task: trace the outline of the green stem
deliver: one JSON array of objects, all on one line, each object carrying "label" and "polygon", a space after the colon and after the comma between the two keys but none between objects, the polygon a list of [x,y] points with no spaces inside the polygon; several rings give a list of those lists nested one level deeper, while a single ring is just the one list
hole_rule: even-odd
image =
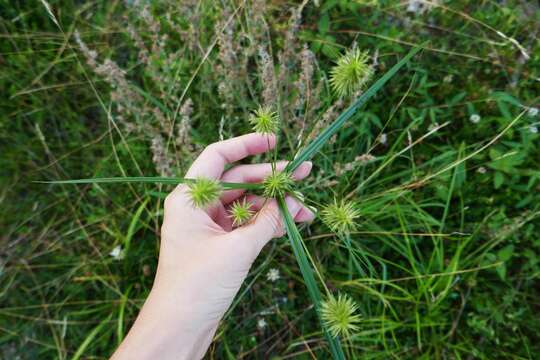
[{"label": "green stem", "polygon": [[[192,179],[173,177],[111,177],[109,178],[95,178],[77,179],[67,180],[45,181],[35,181],[36,183],[59,184],[79,184],[102,183],[151,183],[174,184],[187,183],[195,181],[197,179]],[[258,190],[262,189],[262,185],[257,183],[240,183],[220,182],[220,183],[224,189],[235,189]]]},{"label": "green stem", "polygon": [[[322,298],[321,294],[314,277],[313,272],[308,260],[302,244],[302,239],[300,234],[288,209],[283,197],[279,197],[277,200],[284,220],[287,233],[297,261],[312,301],[314,304],[316,312],[320,319],[319,309]],[[330,346],[330,350],[334,359],[345,359],[345,356],[338,337],[333,337],[327,330],[323,322],[321,321],[322,328],[325,336]]]}]

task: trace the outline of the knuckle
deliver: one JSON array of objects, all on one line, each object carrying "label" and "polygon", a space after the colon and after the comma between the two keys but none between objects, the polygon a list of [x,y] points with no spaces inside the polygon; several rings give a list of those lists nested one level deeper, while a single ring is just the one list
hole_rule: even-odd
[{"label": "knuckle", "polygon": [[213,143],[209,145],[203,150],[202,154],[206,155],[216,153],[219,146],[218,143]]},{"label": "knuckle", "polygon": [[164,206],[165,210],[166,210],[174,206],[178,201],[178,195],[173,192],[167,195],[164,201]]},{"label": "knuckle", "polygon": [[171,209],[176,208],[180,205],[184,204],[185,202],[185,193],[186,189],[184,185],[183,185],[173,191],[166,196],[164,202],[164,210],[167,211]]}]

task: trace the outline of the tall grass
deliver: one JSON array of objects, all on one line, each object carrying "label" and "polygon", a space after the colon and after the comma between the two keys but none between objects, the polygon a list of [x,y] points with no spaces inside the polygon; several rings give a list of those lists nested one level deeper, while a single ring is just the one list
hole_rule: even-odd
[{"label": "tall grass", "polygon": [[[349,2],[310,2],[298,8],[273,2],[182,2],[161,4],[146,2],[80,4],[48,0],[47,8],[23,1],[7,2],[0,17],[1,108],[0,115],[0,227],[4,230],[0,239],[0,358],[105,358],[122,339],[150,289],[156,264],[163,199],[170,186],[183,181],[180,177],[197,153],[208,143],[246,132],[250,113],[260,105],[278,106],[282,133],[276,155],[297,153],[289,170],[312,148],[314,175],[295,186],[305,195],[305,203],[320,210],[336,199],[352,203],[360,215],[352,232],[337,235],[318,220],[298,229],[288,226],[292,239],[272,242],[254,266],[217,333],[208,358],[330,357],[369,358],[532,358],[539,352],[536,311],[538,260],[538,156],[538,87],[539,67],[535,35],[538,29],[533,4],[454,1],[414,12],[408,1]],[[369,49],[376,74],[385,74],[406,47],[420,45],[425,50],[364,106],[357,108],[341,128],[315,147],[313,140],[359,98],[357,93],[345,98],[334,93],[327,74],[347,48]],[[346,294],[358,305],[359,327],[338,341],[325,335],[310,293],[318,291],[323,302],[329,294]],[[34,183],[82,178],[81,185]],[[108,254],[118,247],[125,251],[123,261]],[[265,279],[269,269],[280,271],[278,280]],[[304,254],[301,268],[294,250]],[[311,273],[312,282],[304,280],[303,272]],[[470,122],[471,115],[479,115],[480,122]],[[250,191],[263,192],[258,183]]]}]

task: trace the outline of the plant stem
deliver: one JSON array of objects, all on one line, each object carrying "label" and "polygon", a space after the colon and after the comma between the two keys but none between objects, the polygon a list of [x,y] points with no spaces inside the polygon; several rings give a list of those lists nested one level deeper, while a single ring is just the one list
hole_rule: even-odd
[{"label": "plant stem", "polygon": [[[287,207],[283,197],[279,197],[277,200],[282,214],[289,239],[306,285],[311,299],[314,304],[317,315],[320,319],[319,309],[322,299],[321,294],[314,277],[313,272],[308,260],[302,244],[302,238]],[[323,322],[321,321],[322,328],[326,338],[330,346],[330,350],[334,359],[345,359],[345,356],[338,337],[333,337],[327,330]]]},{"label": "plant stem", "polygon": [[[191,182],[196,181],[196,179],[181,178],[175,177],[111,177],[109,178],[91,178],[67,180],[45,181],[34,181],[37,183],[62,184],[79,184],[102,183],[151,183],[174,184],[188,183]],[[225,189],[235,189],[258,190],[262,189],[262,185],[258,183],[242,183],[220,182],[221,186]]]}]

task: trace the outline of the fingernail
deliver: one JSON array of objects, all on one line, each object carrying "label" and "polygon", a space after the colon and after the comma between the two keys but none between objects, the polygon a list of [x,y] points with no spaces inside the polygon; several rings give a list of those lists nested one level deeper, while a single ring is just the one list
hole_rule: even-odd
[{"label": "fingernail", "polygon": [[303,165],[306,170],[310,171],[313,165],[314,164],[310,161],[306,161],[301,164]]},{"label": "fingernail", "polygon": [[289,196],[288,195],[285,199],[286,204],[289,211],[293,218],[294,218],[301,208],[301,205],[293,198]]},{"label": "fingernail", "polygon": [[293,177],[296,179],[300,178],[304,178],[311,172],[312,166],[312,162],[310,161],[305,161],[296,169],[295,169],[293,173]]}]

